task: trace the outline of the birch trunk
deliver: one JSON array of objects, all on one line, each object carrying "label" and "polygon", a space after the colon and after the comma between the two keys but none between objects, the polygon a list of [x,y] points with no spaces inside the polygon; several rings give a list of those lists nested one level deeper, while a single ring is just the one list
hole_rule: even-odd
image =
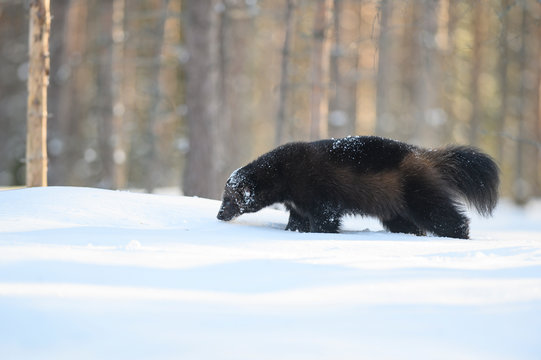
[{"label": "birch trunk", "polygon": [[26,186],[47,186],[47,150],[46,146],[47,136],[47,88],[49,80],[49,47],[50,15],[49,0],[35,0],[30,2],[29,47],[28,101],[27,106],[27,136],[26,159]]}]

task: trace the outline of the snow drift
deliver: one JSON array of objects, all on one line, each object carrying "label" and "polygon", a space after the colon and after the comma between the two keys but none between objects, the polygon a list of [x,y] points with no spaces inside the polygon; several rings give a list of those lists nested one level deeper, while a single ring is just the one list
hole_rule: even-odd
[{"label": "snow drift", "polygon": [[288,219],[286,212],[268,209],[241,217],[229,224],[217,221],[218,201],[176,196],[161,196],[82,188],[53,187],[0,192],[0,353],[2,359],[60,359],[67,358],[110,359],[399,359],[539,359],[541,351],[541,205],[537,203],[522,211],[503,203],[490,220],[473,216],[471,241],[386,233],[371,219],[349,218],[340,234],[305,234],[283,231]]}]

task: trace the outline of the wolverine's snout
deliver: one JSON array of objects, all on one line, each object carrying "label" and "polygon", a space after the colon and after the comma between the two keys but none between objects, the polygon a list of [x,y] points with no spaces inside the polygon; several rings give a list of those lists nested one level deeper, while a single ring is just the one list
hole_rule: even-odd
[{"label": "wolverine's snout", "polygon": [[224,200],[222,203],[216,219],[224,221],[229,221],[236,217],[240,215],[240,209],[233,202]]}]

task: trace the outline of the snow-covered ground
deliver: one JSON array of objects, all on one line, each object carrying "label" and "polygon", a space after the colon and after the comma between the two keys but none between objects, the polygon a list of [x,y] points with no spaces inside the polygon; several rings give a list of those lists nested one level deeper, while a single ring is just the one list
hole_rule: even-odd
[{"label": "snow-covered ground", "polygon": [[472,217],[472,240],[461,240],[385,233],[376,221],[364,218],[348,218],[341,234],[303,234],[282,231],[287,221],[287,213],[268,209],[224,224],[215,219],[219,202],[187,197],[150,195],[82,188],[52,187],[0,192],[0,359],[367,359],[541,359],[541,202],[534,203],[522,211],[502,202],[491,219]]}]

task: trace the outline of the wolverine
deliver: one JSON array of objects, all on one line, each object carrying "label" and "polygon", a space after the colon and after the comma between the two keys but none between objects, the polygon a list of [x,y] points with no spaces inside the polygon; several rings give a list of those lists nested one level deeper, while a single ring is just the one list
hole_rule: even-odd
[{"label": "wolverine", "polygon": [[427,149],[385,138],[373,136],[357,136],[338,139],[330,139],[311,142],[295,142],[280,146],[232,173],[225,185],[222,203],[217,216],[218,220],[229,221],[245,213],[251,213],[276,203],[283,203],[290,214],[286,231],[334,233],[339,231],[341,219],[344,215],[356,215],[377,217],[389,232],[423,235],[429,233],[439,236],[465,239],[469,238],[469,220],[464,211],[464,204],[473,206],[481,215],[490,216],[498,201],[499,171],[498,166],[489,156],[471,146],[450,146],[434,149]]}]

